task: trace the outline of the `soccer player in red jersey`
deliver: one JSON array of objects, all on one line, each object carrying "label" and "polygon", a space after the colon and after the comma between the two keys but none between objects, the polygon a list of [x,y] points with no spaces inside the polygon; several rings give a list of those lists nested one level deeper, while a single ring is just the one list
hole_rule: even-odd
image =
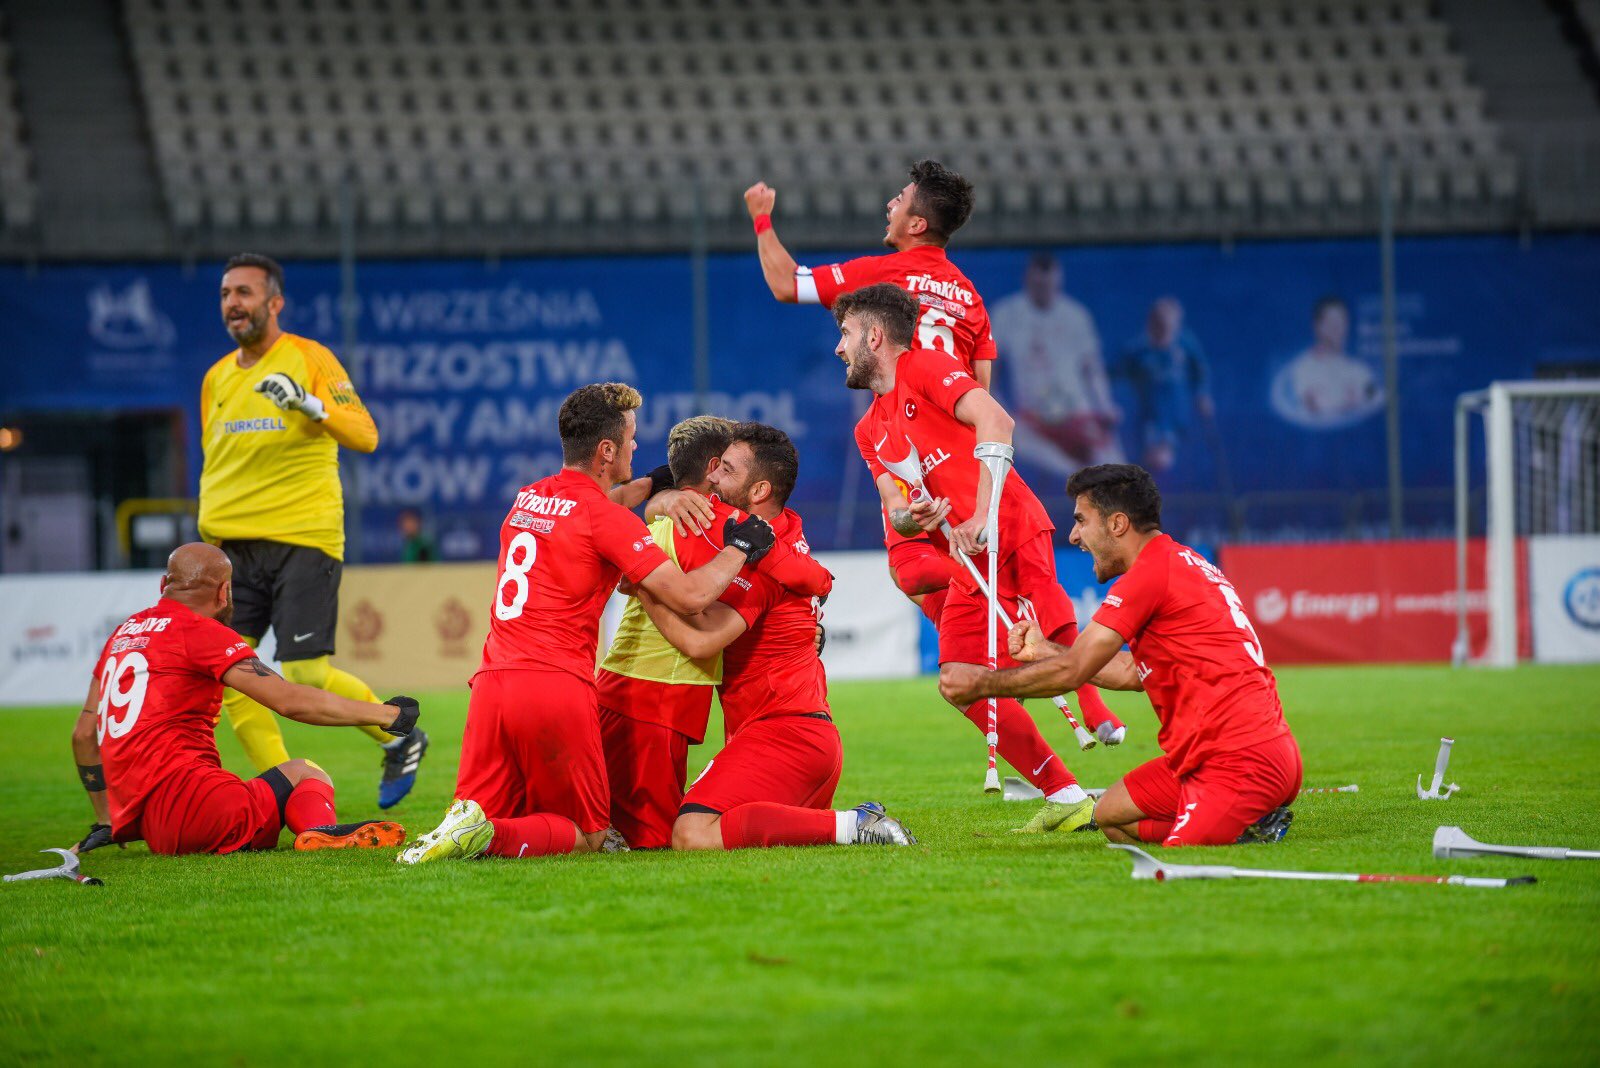
[{"label": "soccer player in red jersey", "polygon": [[[704,741],[714,689],[723,679],[721,654],[699,659],[689,658],[664,638],[636,599],[629,601],[597,676],[601,736],[610,792],[610,822],[631,848],[667,848],[687,784],[687,749]],[[682,570],[693,570],[704,565],[723,549],[722,528],[728,518],[740,518],[734,508],[711,495],[710,477],[733,438],[734,421],[702,414],[676,424],[668,434],[668,459],[678,491],[707,502],[713,522],[698,535],[676,528],[671,516],[659,515],[650,524],[652,538]],[[756,567],[799,596],[825,598],[832,588],[832,576],[813,559],[798,527],[792,538],[778,541]],[[721,595],[723,600],[741,592],[736,583]]]},{"label": "soccer player in red jersey", "polygon": [[[672,611],[646,588],[639,591],[640,600],[664,636],[691,658],[724,653],[721,699],[727,743],[687,791],[672,831],[672,848],[681,850],[837,844],[914,844],[904,827],[874,802],[839,812],[829,809],[842,767],[842,749],[826,698],[826,676],[816,645],[817,599],[792,593],[767,573],[744,573],[733,596],[695,615]],[[711,477],[712,488],[724,501],[769,521],[780,541],[804,539],[799,515],[784,507],[798,474],[798,454],[782,430],[756,423],[742,423]]]},{"label": "soccer player in red jersey", "polygon": [[1092,679],[1109,688],[1146,691],[1160,723],[1161,756],[1134,769],[1104,794],[1095,809],[1096,822],[1110,842],[1158,842],[1166,846],[1230,844],[1239,841],[1277,841],[1287,832],[1302,776],[1301,758],[1258,638],[1235,590],[1219,569],[1160,530],[1160,496],[1149,473],[1133,464],[1087,467],[1074,475],[1066,488],[1076,503],[1071,541],[1091,553],[1099,581],[1122,576],[1070,650],[1048,641],[1033,621],[1020,621],[1008,637],[1012,655],[1025,665],[993,673],[966,665],[944,675],[940,686],[952,701],[972,701],[997,693],[1021,697],[1052,694]]},{"label": "soccer player in red jersey", "polygon": [[729,520],[724,529],[725,546],[706,566],[687,575],[667,558],[638,517],[607,497],[607,487],[631,480],[639,393],[623,383],[581,386],[564,400],[557,417],[565,464],[560,472],[522,488],[503,524],[497,586],[480,668],[473,678],[454,803],[439,826],[399,854],[402,864],[491,854],[515,858],[601,849],[609,822],[609,792],[598,719],[595,671],[600,616],[613,589],[624,576],[677,610],[694,614],[713,602],[747,562],[757,562],[773,545],[773,531],[760,519]]},{"label": "soccer player in red jersey", "polygon": [[[973,457],[978,442],[1010,443],[1014,421],[954,358],[914,346],[917,303],[896,287],[880,283],[842,296],[833,308],[842,333],[837,352],[847,365],[846,385],[875,394],[857,438],[874,444],[861,452],[885,498],[896,508],[908,508],[926,530],[935,531],[947,516],[956,542],[945,550],[977,556],[990,493],[989,471]],[[1013,618],[1037,618],[1052,637],[1069,644],[1077,634],[1072,603],[1056,580],[1051,522],[1041,503],[1017,474],[1005,484],[1000,510],[998,594]],[[1065,765],[1041,737],[1031,717],[1017,702],[1006,700],[998,708],[999,753],[1046,795],[1047,802],[1023,830],[1037,832],[1078,827],[1091,819],[1092,804]],[[966,573],[951,583],[938,622],[942,671],[960,665],[987,662],[988,599]],[[907,456],[913,446],[921,459],[924,484],[930,496],[909,507],[879,457],[895,461]],[[981,731],[987,728],[987,706],[979,701],[958,706]],[[1086,709],[1103,701],[1087,686],[1078,693]],[[1102,730],[1112,723],[1108,710],[1102,717]]]},{"label": "soccer player in red jersey", "polygon": [[[987,389],[996,352],[986,307],[974,284],[948,259],[945,249],[952,236],[969,218],[974,202],[971,182],[930,159],[912,165],[908,182],[888,203],[883,244],[894,251],[813,268],[799,266],[779,239],[770,222],[777,191],[760,181],[746,191],[745,200],[754,224],[763,275],[774,297],[784,303],[820,304],[831,309],[840,295],[874,283],[890,283],[908,291],[918,300],[917,346],[950,354]],[[945,558],[912,522],[894,514],[884,502],[884,534],[891,575],[898,587],[934,621],[951,574]]]},{"label": "soccer player in red jersey", "polygon": [[404,842],[404,830],[398,824],[374,821],[338,826],[331,779],[308,760],[287,760],[246,782],[221,767],[214,731],[226,685],[289,718],[318,725],[378,726],[396,735],[407,735],[417,723],[417,702],[402,696],[383,704],[355,701],[315,687],[290,683],[262,664],[249,644],[228,626],[233,611],[231,562],[219,547],[191,542],[170,554],[159,602],[122,622],[104,644],[72,742],[80,778],[89,794],[98,822],[76,849],[81,852],[112,842],[146,841],[152,852],[163,854],[217,853],[274,848],[283,825],[296,834],[296,849],[394,846]]}]

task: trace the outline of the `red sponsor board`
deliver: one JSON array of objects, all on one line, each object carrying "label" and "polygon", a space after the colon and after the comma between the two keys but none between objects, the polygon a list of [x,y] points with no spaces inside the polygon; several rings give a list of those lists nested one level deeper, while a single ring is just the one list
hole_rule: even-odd
[{"label": "red sponsor board", "polygon": [[[1242,597],[1246,610],[1261,637],[1269,664],[1449,661],[1457,627],[1456,545],[1452,539],[1227,547],[1221,553],[1221,566]],[[1469,543],[1467,613],[1472,656],[1482,655],[1487,635],[1487,595],[1485,589],[1484,544],[1481,539]],[[1528,638],[1525,608],[1519,608],[1519,644],[1527,656]],[[1518,544],[1519,589],[1526,589],[1526,552]]]}]

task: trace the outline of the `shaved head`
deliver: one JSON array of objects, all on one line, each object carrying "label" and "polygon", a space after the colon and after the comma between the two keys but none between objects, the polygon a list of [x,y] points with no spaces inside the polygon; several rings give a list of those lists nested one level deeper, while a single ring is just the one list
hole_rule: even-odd
[{"label": "shaved head", "polygon": [[170,554],[161,586],[163,596],[184,604],[200,614],[212,617],[226,624],[231,621],[233,610],[231,591],[231,561],[219,547],[201,542],[182,544]]}]

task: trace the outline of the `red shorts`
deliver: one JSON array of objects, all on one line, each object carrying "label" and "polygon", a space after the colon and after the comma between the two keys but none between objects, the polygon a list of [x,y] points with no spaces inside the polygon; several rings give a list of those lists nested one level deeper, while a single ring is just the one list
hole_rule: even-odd
[{"label": "red shorts", "polygon": [[599,722],[609,788],[611,826],[616,828],[632,848],[669,848],[672,827],[685,793],[689,737],[666,726],[638,721],[602,706],[599,710]]},{"label": "red shorts", "polygon": [[935,546],[928,537],[905,538],[890,529],[893,540],[888,541],[888,560],[892,575],[898,587],[908,596],[931,593],[948,587],[962,566],[947,553]]},{"label": "red shorts", "polygon": [[[1051,532],[1043,531],[1016,547],[1016,551],[1001,559],[998,574],[999,597],[1012,621],[1027,617],[1038,621],[1046,637],[1061,644],[1071,644],[1077,635],[1074,605],[1057,581]],[[984,665],[987,659],[988,598],[969,579],[952,583],[938,620],[940,662]],[[1000,668],[1016,666],[1006,652],[1006,631],[1003,625],[997,627],[997,654]],[[987,558],[981,555],[972,559],[987,578]]]},{"label": "red shorts", "polygon": [[200,853],[225,854],[244,849],[268,850],[275,849],[283,823],[279,803],[271,784],[260,776],[247,781],[220,767],[200,765],[173,772],[147,796],[139,816],[130,824],[117,829],[117,841],[145,840],[153,853],[169,855]]},{"label": "red shorts", "polygon": [[837,729],[829,719],[816,715],[783,715],[749,722],[738,731],[701,773],[683,799],[682,810],[724,813],[739,805],[752,802],[768,802],[815,809],[830,808],[842,767],[842,748]]},{"label": "red shorts", "polygon": [[1175,822],[1163,846],[1234,844],[1244,829],[1273,809],[1291,803],[1298,794],[1302,780],[1301,756],[1292,734],[1285,734],[1248,748],[1210,756],[1187,776],[1177,777],[1163,755],[1134,768],[1122,780],[1135,806],[1147,817]]},{"label": "red shorts", "polygon": [[602,831],[608,826],[609,794],[593,683],[565,672],[530,669],[482,670],[473,678],[455,797],[476,801],[492,819],[547,813],[571,819],[584,834]]}]

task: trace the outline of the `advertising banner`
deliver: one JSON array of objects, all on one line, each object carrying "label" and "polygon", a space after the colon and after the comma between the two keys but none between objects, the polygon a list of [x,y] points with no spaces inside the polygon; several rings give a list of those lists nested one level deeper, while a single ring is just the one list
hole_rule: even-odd
[{"label": "advertising banner", "polygon": [[1535,536],[1528,539],[1528,583],[1534,659],[1543,662],[1600,662],[1600,535],[1580,536]]},{"label": "advertising banner", "polygon": [[[1224,549],[1219,563],[1240,594],[1262,641],[1268,664],[1449,662],[1457,627],[1457,585],[1454,541],[1439,539],[1366,543],[1326,543],[1262,546],[1234,546]],[[1484,585],[1483,542],[1477,540],[1469,546],[1467,612],[1472,655],[1481,654],[1487,637],[1488,601]]]},{"label": "advertising banner", "polygon": [[86,698],[96,659],[111,632],[130,615],[155,604],[159,598],[160,571],[133,571],[112,573],[11,576],[0,579],[0,706],[79,704]]},{"label": "advertising banner", "polygon": [[[288,263],[285,328],[331,346],[376,417],[382,441],[372,456],[343,455],[350,495],[361,504],[361,552],[368,563],[400,558],[399,510],[419,508],[445,559],[487,559],[511,495],[561,463],[554,415],[564,395],[585,382],[620,378],[643,390],[638,467],[659,464],[670,425],[700,410],[782,426],[796,441],[803,459],[791,504],[806,518],[808,540],[819,549],[872,548],[882,534],[875,494],[850,432],[869,397],[845,387],[835,322],[826,310],[774,302],[752,252],[712,255],[707,265],[709,391],[695,394],[693,268],[687,255],[525,260],[382,261],[358,265],[354,345],[344,345],[338,266],[327,262]],[[1297,508],[1291,523],[1309,531],[1345,529],[1339,494],[1387,484],[1378,244],[1355,239],[1091,248],[951,250],[989,306],[1000,357],[993,388],[1017,418],[1018,471],[1063,521],[1065,475],[1086,463],[1131,459],[1150,467],[1165,493],[1178,494],[1327,493],[1330,500]],[[1571,236],[1407,238],[1397,244],[1399,379],[1407,486],[1448,487],[1453,398],[1488,382],[1600,359],[1600,238]],[[189,486],[197,486],[201,462],[197,406],[201,376],[234,346],[219,321],[220,262],[196,266],[0,266],[0,318],[7,323],[0,414],[167,408],[185,413]],[[811,266],[879,251],[866,240],[858,248],[800,253]]]}]

